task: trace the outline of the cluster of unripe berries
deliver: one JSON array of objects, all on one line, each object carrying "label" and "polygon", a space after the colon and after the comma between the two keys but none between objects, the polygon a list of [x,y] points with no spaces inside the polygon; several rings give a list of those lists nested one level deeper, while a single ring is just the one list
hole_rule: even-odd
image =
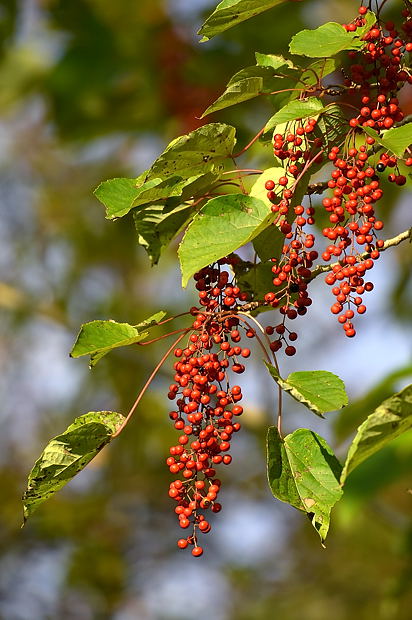
[{"label": "cluster of unripe berries", "polygon": [[216,478],[216,466],[227,465],[233,460],[230,451],[232,438],[241,428],[238,418],[243,412],[243,407],[238,403],[243,399],[240,385],[230,385],[231,373],[242,374],[245,369],[244,362],[250,355],[250,349],[239,345],[243,335],[252,339],[255,335],[254,330],[241,322],[232,309],[234,305],[247,300],[247,295],[242,293],[227,271],[221,269],[223,264],[233,264],[234,259],[228,257],[194,275],[200,304],[205,309],[192,308],[191,312],[194,317],[186,348],[173,351],[176,358],[174,381],[169,388],[169,399],[175,402],[175,409],[168,414],[179,434],[178,442],[170,448],[170,455],[166,462],[171,473],[177,476],[170,485],[169,495],[176,503],[175,512],[182,530],[190,529],[190,534],[178,540],[178,548],[192,547],[192,555],[196,557],[202,555],[203,549],[198,543],[198,533],[208,533],[212,527],[204,514],[208,511],[218,513],[222,508],[217,498],[222,482]]}]

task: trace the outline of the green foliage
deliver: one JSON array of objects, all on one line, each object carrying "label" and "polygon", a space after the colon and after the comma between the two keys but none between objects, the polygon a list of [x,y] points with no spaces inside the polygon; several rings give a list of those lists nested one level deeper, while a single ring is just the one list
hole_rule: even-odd
[{"label": "green foliage", "polygon": [[163,180],[178,175],[183,178],[187,178],[221,169],[223,161],[232,154],[236,141],[234,127],[219,123],[212,123],[201,127],[186,135],[179,137],[172,141],[161,155],[155,161],[147,173],[146,181],[159,177]]},{"label": "green foliage", "polygon": [[286,1],[287,0],[222,0],[200,29],[198,34],[203,36],[201,42],[206,41],[243,21],[255,16]]},{"label": "green foliage", "polygon": [[304,119],[310,117],[316,118],[325,108],[321,100],[316,97],[312,97],[302,100],[294,100],[290,102],[283,107],[270,118],[266,124],[264,131],[267,132],[281,124],[299,119]]},{"label": "green foliage", "polygon": [[233,252],[241,246],[251,241],[274,220],[274,216],[265,202],[253,197],[240,194],[233,194],[215,198],[207,202],[190,224],[180,245],[178,251],[182,273],[182,285],[186,286],[191,276],[200,269]]},{"label": "green foliage", "polygon": [[348,400],[343,381],[338,377],[332,373],[327,371],[301,371],[290,374],[286,380],[282,379],[274,366],[266,363],[269,372],[274,379],[283,390],[290,394],[293,398],[307,407],[318,416],[323,417],[323,413],[329,412],[339,409],[348,404]]},{"label": "green foliage", "polygon": [[292,39],[289,49],[292,54],[301,55],[314,58],[328,57],[333,56],[345,50],[360,50],[366,43],[361,39],[376,21],[375,13],[369,12],[366,16],[366,26],[359,28],[354,32],[347,32],[342,25],[335,22],[326,23],[314,30],[304,30],[296,34]]},{"label": "green foliage", "polygon": [[40,505],[66,484],[92,460],[111,439],[112,435],[117,431],[125,419],[121,414],[107,411],[101,412],[90,412],[75,419],[65,432],[50,441],[35,464],[29,475],[27,489],[23,497],[25,522],[35,511]]},{"label": "green foliage", "polygon": [[406,150],[412,143],[412,123],[411,122],[399,127],[394,127],[386,131],[380,136],[374,129],[367,127],[363,127],[365,132],[376,140],[376,142],[398,157],[402,158]]},{"label": "green foliage", "polygon": [[325,440],[314,432],[307,429],[299,429],[282,439],[275,427],[269,427],[267,438],[267,467],[269,484],[273,494],[276,498],[291,505],[299,510],[306,512],[323,543],[327,535],[330,523],[330,513],[332,508],[342,495],[342,491],[339,485],[339,478],[342,467]]},{"label": "green foliage", "polygon": [[343,484],[350,473],[354,469],[366,459],[381,449],[388,443],[403,433],[412,428],[412,384],[408,387],[384,401],[360,426],[354,439],[349,449],[345,464],[342,472],[341,483]]},{"label": "green foliage", "polygon": [[90,355],[90,367],[95,366],[100,359],[115,348],[135,344],[145,339],[149,334],[150,328],[154,327],[165,317],[166,313],[161,311],[142,322],[134,326],[124,323],[118,323],[112,320],[96,320],[82,325],[70,355],[75,358],[86,355]]}]

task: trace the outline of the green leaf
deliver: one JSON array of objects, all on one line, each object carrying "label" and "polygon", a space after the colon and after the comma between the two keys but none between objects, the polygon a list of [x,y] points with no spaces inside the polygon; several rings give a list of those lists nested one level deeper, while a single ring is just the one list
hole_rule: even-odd
[{"label": "green leaf", "polygon": [[411,428],[412,428],[412,385],[409,385],[399,393],[392,396],[383,402],[360,426],[349,450],[341,477],[341,484],[343,484],[350,473],[354,469],[366,459],[394,439]]},{"label": "green leaf", "polygon": [[276,70],[276,75],[282,74],[289,75],[299,71],[301,71],[301,69],[295,66],[291,60],[287,59],[280,55],[269,54],[265,54],[257,52],[256,51],[255,56],[257,65],[264,67],[270,67]]},{"label": "green leaf", "polygon": [[313,526],[323,542],[329,530],[331,509],[342,496],[342,490],[339,484],[339,478],[342,468],[331,449],[325,440],[314,432],[307,429],[299,429],[287,436],[282,440],[276,428],[270,426],[267,437],[267,468],[269,485],[274,496],[278,499],[308,514]]},{"label": "green leaf", "polygon": [[290,374],[286,380],[282,379],[274,366],[265,362],[270,374],[282,389],[289,393],[294,399],[303,404],[320,417],[325,417],[321,414],[339,409],[348,404],[348,400],[343,381],[338,377],[332,373],[327,371],[303,371]]},{"label": "green leaf", "polygon": [[155,178],[140,184],[136,184],[137,179],[125,179],[121,178],[108,180],[100,184],[94,192],[96,196],[106,207],[106,215],[107,219],[113,219],[121,217],[127,214],[132,208],[156,201],[166,200],[167,198],[182,196],[184,190],[187,186],[191,186],[196,180],[200,179],[206,175],[201,174],[196,176],[184,179],[178,176],[170,177],[163,181],[159,178]]},{"label": "green leaf", "polygon": [[125,419],[123,415],[113,412],[103,411],[101,412],[90,412],[75,419],[65,432],[50,441],[35,464],[29,475],[27,489],[23,496],[24,508],[24,522],[28,519],[40,505],[66,484],[92,460],[111,439],[113,434],[117,431]]},{"label": "green leaf", "polygon": [[[266,229],[259,234],[253,241],[254,248],[260,260],[264,262],[272,258],[276,258],[279,259],[285,242],[285,237],[283,233],[281,233],[278,227],[274,225],[269,225]],[[270,266],[274,266],[272,262]],[[272,273],[272,281],[274,276]],[[271,287],[274,285],[271,282]],[[272,289],[267,289],[267,292]]]},{"label": "green leaf", "polygon": [[367,134],[375,139],[377,143],[381,145],[394,154],[399,158],[403,157],[406,149],[412,145],[412,123],[408,123],[403,126],[392,128],[382,133],[381,137],[374,129],[367,127],[361,127]]},{"label": "green leaf", "polygon": [[200,269],[233,252],[255,238],[274,219],[274,215],[268,206],[258,199],[241,194],[231,194],[214,198],[204,205],[187,229],[178,251],[182,273],[182,285],[186,286],[190,277]]},{"label": "green leaf", "polygon": [[193,218],[197,211],[190,205],[182,205],[179,203],[176,207],[175,200],[171,205],[169,200],[166,205],[151,205],[142,209],[134,210],[133,215],[135,226],[138,236],[138,242],[146,251],[151,261],[152,265],[157,264],[162,251],[178,234],[189,221]]},{"label": "green leaf", "polygon": [[[319,80],[324,78],[338,69],[340,65],[339,60],[335,58],[322,58],[311,63],[305,68],[302,71],[299,82],[303,82],[308,87],[317,84]],[[299,92],[295,94],[299,97]]]},{"label": "green leaf", "polygon": [[234,75],[228,83],[227,87],[223,94],[213,103],[206,109],[201,118],[202,118],[212,113],[251,99],[263,94],[268,94],[272,92],[283,88],[284,76],[274,75],[273,67],[267,66],[252,66],[243,69]]},{"label": "green leaf", "polygon": [[143,340],[149,335],[147,330],[157,325],[164,317],[167,313],[160,311],[142,322],[134,326],[124,323],[118,323],[112,320],[96,320],[82,325],[70,355],[71,357],[75,358],[86,355],[90,355],[90,367],[94,367],[99,360],[113,349],[119,347],[134,344]]},{"label": "green leaf", "polygon": [[171,142],[165,150],[153,164],[146,176],[146,181],[158,177],[165,179],[169,177],[178,176],[188,179],[197,175],[217,170],[222,167],[222,162],[232,154],[235,143],[235,129],[229,125],[218,123],[212,123],[203,126],[186,135],[177,138]]},{"label": "green leaf", "polygon": [[396,392],[400,381],[407,379],[412,379],[412,365],[410,364],[397,369],[385,376],[366,393],[356,400],[351,400],[349,406],[345,408],[344,415],[337,416],[334,422],[334,434],[336,439],[341,442],[354,432],[357,428],[365,419],[365,412],[374,410],[386,399]]},{"label": "green leaf", "polygon": [[313,30],[303,30],[295,35],[292,39],[289,48],[291,53],[314,58],[327,57],[333,56],[344,50],[357,50],[361,49],[365,46],[366,42],[361,39],[376,21],[375,13],[369,12],[366,16],[366,26],[359,28],[354,32],[347,32],[341,24],[334,22],[328,22]]},{"label": "green leaf", "polygon": [[[265,294],[273,288],[273,274],[271,270],[273,263],[262,262],[255,265],[250,263],[235,265],[234,269],[236,276],[237,282],[241,289],[249,294],[251,300],[263,300]],[[259,308],[259,313],[263,311],[263,307]],[[266,309],[273,310],[269,305]]]},{"label": "green leaf", "polygon": [[315,97],[311,97],[304,100],[293,100],[288,103],[272,116],[266,124],[264,131],[267,132],[274,129],[277,125],[300,119],[304,119],[310,117],[317,117],[325,108],[321,100]]},{"label": "green leaf", "polygon": [[211,15],[207,19],[198,32],[199,35],[203,35],[201,42],[207,41],[218,34],[240,23],[265,11],[285,2],[287,0],[222,0]]}]

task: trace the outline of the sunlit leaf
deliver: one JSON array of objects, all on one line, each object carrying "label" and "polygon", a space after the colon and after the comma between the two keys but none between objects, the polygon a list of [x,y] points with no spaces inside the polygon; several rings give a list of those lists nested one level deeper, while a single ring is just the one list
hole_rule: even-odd
[{"label": "sunlit leaf", "polygon": [[376,15],[369,11],[365,17],[366,21],[366,25],[353,32],[347,32],[341,24],[334,22],[329,22],[324,24],[313,30],[303,30],[295,35],[292,39],[289,47],[290,53],[316,58],[333,56],[344,50],[357,50],[362,49],[366,43],[362,38],[370,28],[376,21]]},{"label": "sunlit leaf", "polygon": [[370,456],[379,450],[393,439],[412,428],[412,385],[409,385],[399,393],[392,396],[383,402],[361,425],[358,429],[357,433],[349,449],[341,478],[342,485],[350,473],[354,469]]},{"label": "sunlit leaf", "polygon": [[26,521],[40,505],[66,484],[90,462],[111,439],[112,435],[117,431],[125,419],[122,414],[107,411],[90,412],[75,419],[65,432],[50,441],[35,464],[29,475],[27,489],[23,496],[24,508],[24,520]]},{"label": "sunlit leaf", "polygon": [[269,207],[259,199],[241,194],[232,194],[213,198],[203,207],[188,228],[178,250],[182,273],[182,282],[185,287],[189,279],[195,272],[209,264],[233,252],[255,238],[273,220],[274,216]]},{"label": "sunlit leaf", "polygon": [[112,320],[96,320],[82,325],[70,355],[74,358],[86,355],[90,355],[90,367],[95,366],[98,361],[105,355],[115,348],[134,344],[143,340],[147,337],[149,332],[147,330],[157,325],[164,317],[167,313],[160,311],[142,322],[134,326],[124,323],[118,323]]},{"label": "sunlit leaf", "polygon": [[281,388],[290,394],[293,398],[307,407],[318,416],[323,417],[323,413],[337,410],[348,404],[348,400],[343,381],[338,377],[332,373],[327,371],[301,371],[290,374],[286,380],[281,378],[276,368],[270,364],[265,363],[271,375]]},{"label": "sunlit leaf", "polygon": [[325,440],[314,432],[307,429],[299,429],[282,439],[275,427],[269,427],[267,438],[267,469],[269,485],[274,496],[278,499],[308,514],[313,526],[323,542],[329,530],[331,509],[342,496],[342,490],[339,484],[339,479],[342,467],[329,446]]},{"label": "sunlit leaf", "polygon": [[222,0],[211,15],[207,19],[198,32],[199,35],[203,35],[202,42],[207,40],[242,22],[263,12],[285,2],[287,0]]}]

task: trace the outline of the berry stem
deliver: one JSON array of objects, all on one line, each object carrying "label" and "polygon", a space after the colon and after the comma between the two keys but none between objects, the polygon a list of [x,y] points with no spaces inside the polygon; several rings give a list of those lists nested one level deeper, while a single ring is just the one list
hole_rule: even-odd
[{"label": "berry stem", "polygon": [[179,336],[169,348],[163,356],[150,375],[140,392],[128,413],[125,419],[121,425],[117,430],[112,436],[113,439],[119,436],[126,426],[132,417],[134,412],[139,404],[141,399],[150,385],[152,381],[161,367],[165,362],[171,353],[176,347],[180,341],[184,338],[188,330],[185,330],[185,332]]}]

